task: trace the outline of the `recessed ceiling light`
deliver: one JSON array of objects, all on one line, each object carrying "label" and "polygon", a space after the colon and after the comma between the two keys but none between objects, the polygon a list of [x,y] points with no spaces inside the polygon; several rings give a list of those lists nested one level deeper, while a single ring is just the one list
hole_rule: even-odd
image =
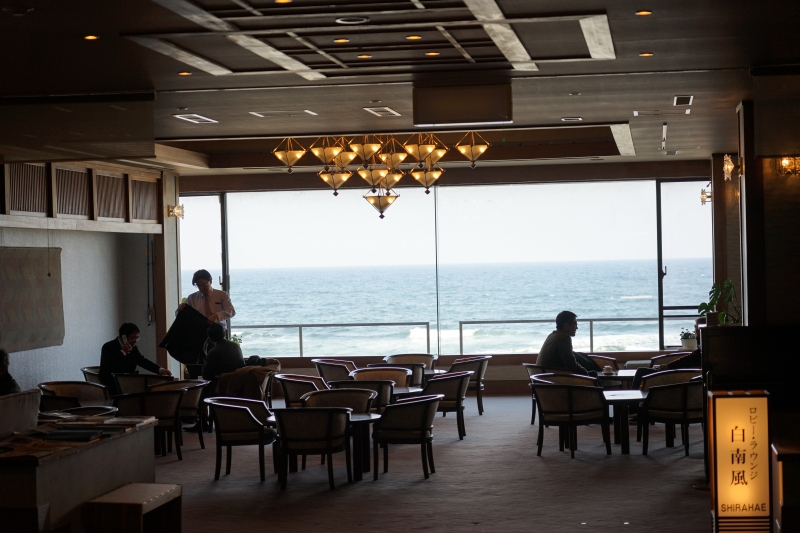
[{"label": "recessed ceiling light", "polygon": [[348,43],[349,41],[349,39],[345,38],[338,38],[333,41],[335,43]]},{"label": "recessed ceiling light", "polygon": [[425,55],[428,56],[438,56],[441,54],[438,52],[426,52]]},{"label": "recessed ceiling light", "polygon": [[319,114],[315,112],[307,109],[305,109],[304,112],[310,115],[316,116]]},{"label": "recessed ceiling light", "polygon": [[648,10],[640,10],[636,11],[636,13],[637,16],[648,16],[652,14],[652,11]]},{"label": "recessed ceiling light", "polygon": [[408,40],[420,40],[423,38],[419,35],[410,35],[405,38]]},{"label": "recessed ceiling light", "polygon": [[176,118],[196,124],[200,124],[217,123],[218,121],[196,114],[184,114],[180,115],[172,115]]},{"label": "recessed ceiling light", "polygon": [[569,92],[571,93],[567,93],[571,96],[579,96],[582,94],[579,92]]},{"label": "recessed ceiling light", "polygon": [[83,38],[86,40],[91,41],[98,40],[99,38],[98,36],[94,35],[87,35]]},{"label": "recessed ceiling light", "polygon": [[342,17],[335,20],[336,23],[346,25],[356,25],[363,24],[369,22],[370,18],[364,17],[353,16],[351,17]]},{"label": "recessed ceiling light", "polygon": [[566,122],[578,122],[582,121],[582,117],[563,117],[562,116],[561,121]]},{"label": "recessed ceiling light", "polygon": [[639,54],[642,57],[652,57],[653,55],[653,53],[651,52],[643,52]]},{"label": "recessed ceiling light", "polygon": [[292,2],[294,0],[275,0],[275,3],[280,4],[287,4]]},{"label": "recessed ceiling light", "polygon": [[381,103],[381,100],[370,100],[370,103]]},{"label": "recessed ceiling light", "polygon": [[180,76],[188,76],[192,75],[192,72],[188,71],[182,71],[177,74]]},{"label": "recessed ceiling light", "polygon": [[368,54],[362,54],[357,56],[359,57],[357,58],[362,59],[367,59],[372,58],[372,56]]}]

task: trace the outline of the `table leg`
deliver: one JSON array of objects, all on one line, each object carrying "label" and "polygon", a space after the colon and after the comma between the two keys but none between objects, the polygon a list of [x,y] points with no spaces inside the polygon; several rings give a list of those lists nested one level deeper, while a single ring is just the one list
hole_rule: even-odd
[{"label": "table leg", "polygon": [[620,410],[618,405],[612,405],[613,413],[614,438],[614,444],[619,444],[620,442],[621,425],[620,414]]},{"label": "table leg", "polygon": [[290,454],[289,459],[289,472],[294,473],[298,472],[298,458],[297,454]]},{"label": "table leg", "polygon": [[370,443],[370,426],[366,425],[362,431],[362,440],[363,460],[363,464],[362,466],[363,472],[370,472],[370,468],[371,456],[370,452],[371,448]]},{"label": "table leg", "polygon": [[353,455],[352,459],[353,469],[353,479],[356,481],[362,481],[363,461],[362,457],[363,453],[362,424],[356,424],[351,426],[352,430],[353,445]]},{"label": "table leg", "polygon": [[[629,439],[628,406],[625,402],[618,405],[620,412],[620,416],[621,450],[622,454],[630,454]],[[617,407],[615,406],[615,412]]]}]

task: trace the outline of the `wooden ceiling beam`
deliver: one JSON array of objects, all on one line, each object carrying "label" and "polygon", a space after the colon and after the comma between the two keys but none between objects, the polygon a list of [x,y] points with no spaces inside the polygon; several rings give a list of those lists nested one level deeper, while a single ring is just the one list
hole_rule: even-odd
[{"label": "wooden ceiling beam", "polygon": [[172,166],[195,169],[209,169],[209,156],[206,154],[159,144],[155,144],[155,160],[156,162]]}]

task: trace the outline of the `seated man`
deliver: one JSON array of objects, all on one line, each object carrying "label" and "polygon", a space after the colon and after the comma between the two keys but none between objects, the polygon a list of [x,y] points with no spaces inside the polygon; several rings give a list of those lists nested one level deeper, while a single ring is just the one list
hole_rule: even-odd
[{"label": "seated man", "polygon": [[155,373],[171,377],[171,372],[144,357],[139,351],[136,345],[140,336],[140,329],[133,323],[124,323],[120,328],[118,337],[104,344],[101,351],[101,360],[99,374],[102,384],[108,387],[111,395],[119,394],[116,384],[112,374],[133,373],[138,366]]},{"label": "seated man", "polygon": [[245,366],[241,349],[237,343],[225,339],[225,330],[220,323],[216,323],[209,326],[207,331],[209,340],[213,346],[208,352],[206,356],[206,361],[201,372],[203,379],[211,381],[217,379],[222,374],[232,372]]},{"label": "seated man", "polygon": [[563,311],[556,316],[556,329],[546,339],[538,355],[536,364],[547,369],[562,370],[577,374],[588,375],[587,370],[577,362],[572,347],[571,337],[575,336],[578,327],[577,320],[577,315],[569,311]]},{"label": "seated man", "polygon": [[22,392],[19,386],[9,373],[8,369],[10,362],[8,353],[4,350],[0,348],[0,396]]}]

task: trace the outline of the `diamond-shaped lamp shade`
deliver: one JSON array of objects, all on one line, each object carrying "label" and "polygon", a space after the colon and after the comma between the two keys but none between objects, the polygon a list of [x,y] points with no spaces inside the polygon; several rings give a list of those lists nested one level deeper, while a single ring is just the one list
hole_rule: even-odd
[{"label": "diamond-shaped lamp shade", "polygon": [[352,140],[349,144],[350,149],[358,155],[365,162],[380,151],[383,145],[375,136],[365,136],[362,141],[356,138]]},{"label": "diamond-shaped lamp shade", "polygon": [[308,151],[292,138],[286,138],[273,150],[273,154],[282,162],[287,166],[288,173],[292,173],[292,166]]},{"label": "diamond-shaped lamp shade", "polygon": [[352,176],[352,172],[346,169],[337,169],[332,171],[321,170],[318,175],[323,181],[333,188],[334,192],[334,196],[338,196],[338,189]]},{"label": "diamond-shaped lamp shade", "polygon": [[430,193],[429,189],[439,178],[444,170],[434,167],[431,168],[426,170],[425,169],[413,170],[411,173],[412,177],[425,187],[426,191],[426,195]]},{"label": "diamond-shaped lamp shade", "polygon": [[384,180],[384,188],[388,190],[392,188],[401,180],[405,173],[401,170],[396,168],[389,171]]},{"label": "diamond-shaped lamp shade", "polygon": [[384,146],[379,156],[382,161],[390,168],[396,168],[407,158],[409,154],[397,140],[391,137],[390,139]]},{"label": "diamond-shaped lamp shade", "polygon": [[354,161],[358,154],[354,151],[340,151],[334,158],[334,162],[341,168],[345,168]]},{"label": "diamond-shaped lamp shade", "polygon": [[421,134],[417,134],[404,143],[403,148],[415,159],[420,162],[427,158],[436,147],[435,143],[431,142]]},{"label": "diamond-shaped lamp shade", "polygon": [[327,165],[333,162],[334,158],[341,152],[343,151],[343,147],[330,142],[328,138],[324,137],[325,138],[319,138],[309,149],[323,164]]},{"label": "diamond-shaped lamp shade", "polygon": [[432,163],[436,163],[448,152],[448,148],[436,148],[431,151],[429,158]]},{"label": "diamond-shaped lamp shade", "polygon": [[357,173],[370,185],[373,193],[389,172],[389,170],[385,168],[373,168],[365,167],[357,170]]},{"label": "diamond-shaped lamp shade", "polygon": [[457,143],[456,148],[459,152],[470,160],[471,164],[471,168],[475,168],[477,159],[488,149],[489,143],[478,134],[473,132],[467,134]]},{"label": "diamond-shaped lamp shade", "polygon": [[384,219],[384,213],[394,202],[399,196],[390,194],[383,195],[379,195],[367,196],[363,197],[381,214],[379,218]]}]

